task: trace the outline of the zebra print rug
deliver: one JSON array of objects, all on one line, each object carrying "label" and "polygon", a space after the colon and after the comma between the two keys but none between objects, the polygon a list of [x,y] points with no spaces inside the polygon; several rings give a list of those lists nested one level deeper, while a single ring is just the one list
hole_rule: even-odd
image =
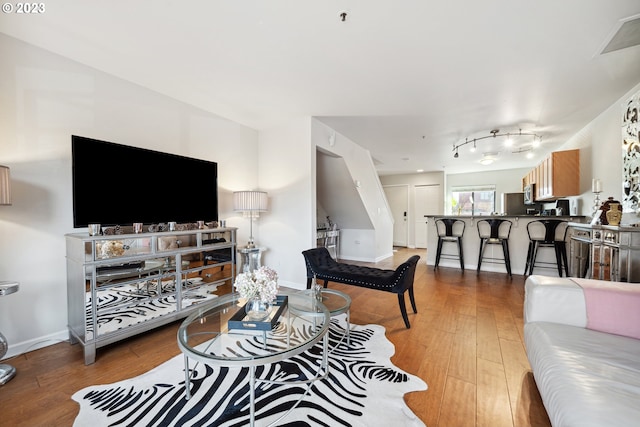
[{"label": "zebra print rug", "polygon": [[[256,426],[374,426],[384,425],[407,426],[425,426],[406,405],[403,398],[405,393],[428,389],[424,381],[395,367],[390,360],[395,351],[393,344],[386,339],[384,327],[378,325],[352,326],[350,346],[344,339],[346,321],[344,314],[333,319],[329,334],[329,376],[308,385],[285,385],[256,382]],[[80,404],[80,411],[74,423],[75,427],[93,426],[246,426],[249,421],[249,391],[248,368],[221,368],[192,363],[190,367],[194,370],[191,399],[185,400],[184,377],[184,357],[179,355],[138,377],[107,385],[88,387],[77,392],[71,397]],[[321,343],[308,351],[285,361],[256,368],[256,377],[265,379],[286,378],[293,379],[308,378],[316,372],[321,358]]]}]

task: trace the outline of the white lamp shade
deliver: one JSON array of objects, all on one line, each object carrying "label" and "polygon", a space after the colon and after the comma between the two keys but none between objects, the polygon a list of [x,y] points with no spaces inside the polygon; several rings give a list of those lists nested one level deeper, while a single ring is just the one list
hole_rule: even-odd
[{"label": "white lamp shade", "polygon": [[234,199],[234,210],[240,212],[267,212],[267,193],[260,191],[239,191],[233,193]]},{"label": "white lamp shade", "polygon": [[12,203],[11,197],[10,178],[10,171],[9,167],[0,165],[0,205],[11,205]]}]

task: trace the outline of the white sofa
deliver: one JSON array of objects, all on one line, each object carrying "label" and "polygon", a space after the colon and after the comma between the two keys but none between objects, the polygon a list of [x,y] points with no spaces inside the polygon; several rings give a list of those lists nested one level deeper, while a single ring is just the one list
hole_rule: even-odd
[{"label": "white sofa", "polygon": [[527,278],[525,286],[524,325],[525,346],[536,383],[553,426],[640,426],[640,332],[640,284],[628,284],[582,279],[550,277],[533,275]]}]

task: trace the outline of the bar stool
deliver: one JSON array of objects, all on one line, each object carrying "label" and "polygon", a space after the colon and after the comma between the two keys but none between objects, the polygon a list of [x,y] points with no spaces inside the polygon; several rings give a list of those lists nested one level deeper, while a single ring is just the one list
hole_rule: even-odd
[{"label": "bar stool", "polygon": [[[503,257],[502,261],[505,265],[509,276],[512,276],[510,259],[508,243],[512,224],[511,220],[492,218],[494,219],[486,219],[478,220],[477,225],[480,241],[480,245],[477,271],[479,274],[484,256],[484,252],[488,244],[498,244],[502,246],[503,253]],[[491,262],[499,262],[500,260],[494,257],[486,257]]]},{"label": "bar stool", "polygon": [[[16,373],[16,369],[12,366],[7,364],[0,364],[0,385],[4,385],[6,383],[14,377]],[[0,284],[0,296],[5,296],[17,292],[19,288],[19,283],[15,282],[3,281]],[[0,361],[7,352],[8,346],[6,339],[0,331]]]},{"label": "bar stool", "polygon": [[[530,239],[524,275],[532,274],[536,263],[537,252],[539,247],[553,247],[555,251],[556,262],[555,263],[559,277],[562,277],[562,268],[563,264],[567,278],[569,275],[569,269],[567,260],[566,241],[566,237],[568,229],[568,223],[566,220],[548,219],[541,220],[531,221],[527,226],[527,232]],[[539,261],[538,264],[548,265],[554,263],[550,262]]]},{"label": "bar stool", "polygon": [[464,271],[464,259],[462,243],[462,239],[465,228],[465,222],[461,220],[453,218],[440,218],[435,221],[436,228],[438,236],[438,240],[436,258],[434,269],[438,267],[441,256],[448,258],[455,258],[455,254],[442,254],[443,242],[457,242],[458,250],[458,257],[462,271]]}]

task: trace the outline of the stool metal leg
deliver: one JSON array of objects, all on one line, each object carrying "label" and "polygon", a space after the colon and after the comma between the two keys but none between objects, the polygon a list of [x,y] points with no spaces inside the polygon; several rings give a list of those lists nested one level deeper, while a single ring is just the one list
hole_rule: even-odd
[{"label": "stool metal leg", "polygon": [[458,247],[459,255],[461,270],[464,271],[464,259],[462,243],[462,237],[458,237],[457,242],[458,240]]},{"label": "stool metal leg", "polygon": [[[7,364],[0,364],[0,386],[5,384],[14,377],[16,373],[16,369],[12,366]],[[7,341],[3,334],[0,332],[0,360],[6,353],[8,348]]]},{"label": "stool metal leg", "polygon": [[561,250],[559,245],[556,241],[556,243],[554,243],[554,248],[556,260],[556,264],[559,277],[562,277],[562,265]]},{"label": "stool metal leg", "polygon": [[[6,383],[14,377],[16,373],[16,369],[14,367],[7,364],[0,364],[0,385],[4,385]],[[10,281],[0,281],[0,296],[5,296],[17,292],[19,288],[19,283]],[[0,331],[0,361],[7,352],[8,348],[7,340],[4,335]]]},{"label": "stool metal leg", "polygon": [[485,243],[486,239],[482,238],[480,239],[479,256],[477,270],[478,274],[480,272],[481,268],[482,261],[483,257],[483,253],[485,248]]},{"label": "stool metal leg", "polygon": [[533,274],[534,269],[536,260],[537,258],[538,244],[537,240],[536,242],[534,242],[531,259],[530,269],[530,273],[528,274]]},{"label": "stool metal leg", "polygon": [[16,373],[16,369],[12,366],[7,364],[0,364],[0,385],[4,385],[5,384],[14,377]]},{"label": "stool metal leg", "polygon": [[434,267],[434,269],[438,267],[441,256],[442,249],[443,245],[443,240],[440,236],[438,239],[436,255],[436,259]]},{"label": "stool metal leg", "polygon": [[504,239],[502,240],[501,240],[503,251],[504,258],[507,271],[510,277],[512,276],[510,258],[509,250],[508,245],[508,240]]},{"label": "stool metal leg", "polygon": [[532,269],[531,264],[533,252],[533,243],[534,242],[530,241],[528,247],[526,262],[524,273],[524,275],[529,275],[530,273],[530,268],[532,272]]},{"label": "stool metal leg", "polygon": [[566,247],[566,243],[563,241],[564,242],[559,242],[560,251],[562,256],[562,260],[563,260],[566,277],[570,277],[569,270]]}]

